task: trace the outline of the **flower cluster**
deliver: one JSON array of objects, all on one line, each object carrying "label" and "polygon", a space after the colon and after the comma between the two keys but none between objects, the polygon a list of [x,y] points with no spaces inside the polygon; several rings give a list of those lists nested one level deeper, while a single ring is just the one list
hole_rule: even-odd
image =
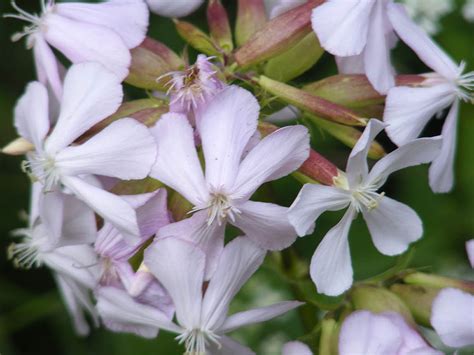
[{"label": "flower cluster", "polygon": [[[404,254],[423,234],[423,224],[414,209],[385,195],[384,186],[392,173],[415,165],[430,164],[429,182],[433,192],[448,192],[453,188],[457,121],[460,103],[473,101],[474,73],[464,73],[465,63],[456,64],[409,16],[403,5],[390,0],[283,0],[265,3],[261,0],[239,0],[235,33],[231,32],[229,16],[219,0],[209,0],[207,8],[209,35],[186,21],[174,19],[178,34],[199,53],[194,64],[189,62],[188,52],[178,55],[162,43],[147,36],[150,11],[169,17],[183,17],[195,11],[204,1],[136,0],[111,0],[95,3],[41,1],[41,13],[31,15],[12,2],[17,13],[4,16],[28,22],[23,31],[12,36],[14,41],[26,38],[27,48],[32,48],[38,79],[28,84],[14,111],[14,124],[20,136],[2,150],[5,154],[26,156],[21,167],[33,182],[28,227],[14,231],[15,241],[7,251],[16,266],[27,269],[45,266],[52,271],[78,333],[85,336],[90,330],[88,319],[115,332],[126,332],[153,339],[162,330],[174,333],[187,354],[252,354],[250,349],[226,336],[232,330],[274,318],[309,302],[302,292],[296,293],[298,301],[287,301],[230,314],[230,303],[248,279],[261,267],[267,253],[272,253],[274,266],[297,288],[311,277],[311,293],[337,297],[333,309],[320,306],[320,332],[306,337],[308,344],[293,341],[282,348],[283,354],[304,355],[316,349],[331,354],[439,354],[420,333],[416,323],[433,326],[445,345],[458,348],[474,344],[474,286],[470,283],[404,270],[376,282],[354,282],[348,237],[352,221],[361,213],[377,250],[388,256]],[[314,233],[316,221],[323,212],[345,210],[342,220],[329,231],[314,252],[307,274],[294,276],[280,260],[299,237]],[[311,148],[308,128],[317,125],[352,148],[344,171]],[[389,55],[400,39],[434,72],[417,75],[397,75]],[[340,74],[298,88],[288,83],[314,66],[325,50],[335,56]],[[271,182],[290,175],[304,184],[289,208],[275,203],[275,197],[259,194]],[[265,118],[288,105],[299,119],[281,128]],[[441,116],[448,109],[441,135],[418,138],[432,116]],[[410,308],[414,300],[412,287],[424,288],[428,321]],[[383,130],[398,147],[387,154],[375,139]],[[147,98],[128,100],[124,83],[149,92]],[[474,252],[471,241],[467,248],[471,263]],[[369,168],[368,158],[379,160]]]}]

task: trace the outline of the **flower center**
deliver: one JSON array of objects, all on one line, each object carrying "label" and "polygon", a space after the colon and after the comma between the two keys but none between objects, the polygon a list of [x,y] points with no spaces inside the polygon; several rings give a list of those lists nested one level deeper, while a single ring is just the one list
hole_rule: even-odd
[{"label": "flower center", "polygon": [[360,187],[352,191],[352,201],[356,208],[358,212],[361,212],[363,208],[364,208],[370,211],[378,207],[380,200],[384,197],[385,193],[384,192],[380,193],[376,193],[376,188],[372,187]]},{"label": "flower center", "polygon": [[474,97],[472,92],[474,89],[474,71],[462,74],[465,68],[465,62],[462,62],[459,69],[460,74],[457,80],[456,79],[456,84],[458,88],[457,93],[458,98],[466,102],[474,103]]},{"label": "flower center", "polygon": [[59,182],[60,178],[59,174],[55,165],[55,160],[51,156],[34,153],[30,153],[27,160],[22,163],[22,168],[24,172],[28,174],[33,181],[39,181],[44,187],[44,191],[51,191]]},{"label": "flower center", "polygon": [[199,329],[193,329],[188,331],[186,331],[177,337],[176,338],[179,342],[179,344],[185,344],[186,351],[184,355],[206,355],[206,348],[210,342],[216,344],[220,349],[221,345],[219,342],[219,336],[215,334],[211,331],[206,331]]},{"label": "flower center", "polygon": [[7,253],[8,259],[13,261],[14,266],[18,268],[29,269],[32,267],[38,268],[42,265],[42,261],[40,256],[41,238],[35,238],[33,234],[34,230],[26,228],[22,229],[18,229],[13,232],[14,236],[22,237],[22,241],[17,243],[11,243],[8,248]]}]

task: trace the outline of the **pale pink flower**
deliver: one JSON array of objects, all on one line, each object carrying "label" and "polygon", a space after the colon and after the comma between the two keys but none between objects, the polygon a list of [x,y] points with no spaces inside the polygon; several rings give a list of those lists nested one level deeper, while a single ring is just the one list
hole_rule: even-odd
[{"label": "pale pink flower", "polygon": [[184,17],[190,14],[198,9],[204,2],[204,0],[146,0],[151,11],[159,15],[166,17]]},{"label": "pale pink flower", "polygon": [[148,10],[144,0],[111,0],[98,4],[71,2],[55,4],[54,0],[41,0],[41,14],[30,14],[18,7],[13,0],[12,5],[19,14],[9,14],[5,16],[17,18],[30,24],[21,32],[14,35],[12,40],[18,40],[27,35],[27,48],[33,48],[38,77],[39,81],[45,84],[49,83],[57,97],[61,97],[61,80],[57,60],[51,48],[53,47],[62,53],[73,63],[79,63],[91,61],[100,63],[113,72],[122,80],[128,75],[128,68],[131,62],[131,57],[129,49],[136,47],[144,40],[148,25]]},{"label": "pale pink flower", "polygon": [[438,294],[433,302],[431,314],[431,324],[445,345],[457,348],[474,345],[474,295],[468,293],[454,288],[445,288]]},{"label": "pale pink flower", "polygon": [[409,244],[421,238],[423,230],[421,221],[417,214],[409,207],[385,196],[384,192],[377,192],[385,183],[390,174],[404,168],[430,162],[439,152],[441,142],[439,138],[429,138],[419,139],[390,153],[378,161],[369,172],[367,161],[367,153],[375,137],[386,126],[381,122],[372,118],[352,151],[347,163],[346,174],[337,179],[334,186],[305,184],[289,211],[289,219],[300,236],[310,234],[314,229],[314,222],[323,212],[347,209],[341,221],[328,232],[314,253],[311,263],[311,276],[320,292],[331,296],[340,294],[351,286],[353,279],[353,273],[349,248],[348,235],[352,221],[358,213],[362,213],[376,248],[385,255],[397,255],[407,250]]},{"label": "pale pink flower", "polygon": [[419,136],[425,126],[432,117],[440,113],[445,109],[450,107],[442,132],[443,143],[441,151],[432,164],[430,170],[430,185],[434,192],[447,192],[452,189],[454,182],[454,159],[456,147],[457,124],[460,101],[473,101],[471,91],[474,87],[474,72],[463,74],[465,67],[465,62],[458,65],[441,49],[437,46],[425,32],[408,20],[404,9],[399,5],[393,5],[390,17],[397,32],[407,45],[411,47],[425,64],[436,72],[425,74],[426,80],[418,87],[395,87],[389,91],[386,101],[384,120],[388,124],[386,131],[392,141],[398,145],[404,145]]},{"label": "pale pink flower", "polygon": [[219,259],[219,264],[204,292],[203,287],[206,259],[206,255],[200,248],[193,244],[178,238],[166,238],[155,241],[145,252],[145,264],[167,290],[173,299],[176,309],[176,322],[172,322],[160,313],[145,305],[136,306],[127,295],[115,293],[110,289],[103,290],[103,295],[98,304],[99,312],[117,320],[156,327],[179,335],[175,338],[186,346],[186,353],[193,354],[215,353],[226,354],[253,354],[249,349],[228,338],[225,334],[241,327],[269,320],[299,306],[301,302],[291,301],[278,303],[270,306],[237,313],[229,316],[229,304],[243,285],[263,262],[266,253],[248,239],[240,237],[230,242],[223,251]]},{"label": "pale pink flower", "polygon": [[339,338],[339,355],[412,355],[417,354],[422,355],[441,355],[441,352],[432,348],[421,336],[416,329],[409,325],[406,321],[400,314],[392,312],[385,312],[377,314],[365,310],[354,312],[345,319],[341,327]]},{"label": "pale pink flower", "polygon": [[116,121],[82,144],[77,145],[73,142],[94,125],[116,111],[122,100],[122,89],[119,78],[97,63],[74,64],[66,75],[59,116],[56,124],[49,134],[50,124],[48,109],[48,96],[46,88],[38,82],[31,83],[15,108],[15,124],[20,135],[35,145],[35,151],[28,153],[25,168],[34,180],[42,184],[44,192],[60,189],[64,193],[73,194],[116,227],[126,237],[137,238],[139,232],[134,209],[125,201],[119,197],[102,189],[99,182],[93,175],[109,176],[125,180],[146,178],[156,158],[156,142],[145,126],[132,119],[127,118]]},{"label": "pale pink flower", "polygon": [[185,116],[171,113],[164,115],[151,130],[158,142],[158,159],[150,175],[176,190],[193,204],[195,214],[190,221],[181,221],[179,227],[194,230],[186,233],[204,248],[222,248],[224,226],[228,222],[239,228],[250,238],[265,249],[278,250],[287,247],[294,242],[296,235],[294,230],[287,220],[287,208],[269,203],[254,202],[249,200],[252,195],[263,183],[281,178],[296,170],[309,156],[309,141],[307,129],[301,125],[282,128],[266,137],[249,150],[248,145],[257,130],[259,107],[255,98],[248,91],[232,85],[215,96],[204,109],[197,122],[197,128],[200,134],[205,162],[205,174],[199,160],[193,138],[193,130]]}]

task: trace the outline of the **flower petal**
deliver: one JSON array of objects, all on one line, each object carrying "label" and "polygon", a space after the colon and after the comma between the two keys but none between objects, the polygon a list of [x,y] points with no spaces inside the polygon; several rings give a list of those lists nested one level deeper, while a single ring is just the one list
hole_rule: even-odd
[{"label": "flower petal", "polygon": [[206,180],[210,186],[217,188],[231,188],[237,174],[242,156],[248,142],[256,130],[259,113],[259,105],[254,96],[248,91],[236,86],[231,86],[216,95],[202,111],[197,122],[206,164]]},{"label": "flower petal", "polygon": [[227,318],[221,329],[222,333],[227,333],[241,327],[253,324],[264,322],[279,316],[304,304],[304,303],[296,301],[285,301],[268,306],[241,312],[234,314]]},{"label": "flower petal", "polygon": [[235,215],[235,221],[229,221],[243,231],[246,235],[250,239],[261,247],[267,250],[281,250],[291,245],[295,240],[297,236],[295,231],[288,219],[288,208],[270,203],[248,201],[237,206],[240,212]]},{"label": "flower petal", "polygon": [[266,0],[265,3],[266,11],[269,19],[272,19],[298,6],[302,5],[307,1],[305,0]]},{"label": "flower petal", "polygon": [[453,188],[454,182],[454,169],[457,133],[457,127],[459,107],[459,101],[456,100],[450,110],[444,124],[441,135],[442,135],[442,144],[440,153],[438,155],[433,161],[430,167],[429,174],[429,178],[430,186],[434,192],[443,193],[448,192]]},{"label": "flower petal", "polygon": [[[77,21],[61,15],[53,13],[49,13],[44,22],[44,37],[49,44],[57,49],[75,64],[87,62],[93,62],[101,64],[115,74],[118,80],[121,81],[128,75],[131,58],[130,52],[120,35],[113,30],[106,27],[89,23],[82,21]],[[101,83],[98,79],[97,83]]]},{"label": "flower petal", "polygon": [[40,193],[38,196],[38,211],[41,223],[47,231],[48,243],[53,246],[57,246],[62,236],[62,232],[63,222],[66,222],[64,216],[65,195],[58,191],[53,191],[46,193]]},{"label": "flower petal", "polygon": [[347,57],[360,54],[366,44],[371,18],[372,8],[376,2],[375,0],[355,1],[341,1],[334,0],[327,1],[314,9],[312,15],[312,26],[323,48],[334,55]]},{"label": "flower petal", "polygon": [[312,184],[305,184],[299,193],[297,197],[289,209],[288,214],[289,221],[293,226],[299,236],[304,236],[313,233],[315,226],[315,222],[321,214],[327,211],[335,211],[343,209],[350,203],[351,199],[349,192],[335,187]]},{"label": "flower petal", "polygon": [[207,202],[209,194],[205,182],[202,170],[194,144],[194,139],[193,130],[185,116],[180,114],[173,113],[169,113],[162,116],[156,125],[150,129],[158,144],[158,157],[150,175],[177,191],[194,205],[198,205]]},{"label": "flower petal", "polygon": [[227,355],[231,354],[238,355],[255,355],[255,353],[249,348],[226,336],[221,336],[219,339],[219,346],[214,343],[209,344],[209,347],[206,349],[209,355]]},{"label": "flower petal", "polygon": [[472,268],[474,268],[474,239],[472,239],[466,242],[466,250],[468,257],[470,263]]},{"label": "flower petal", "polygon": [[418,137],[426,124],[434,115],[450,105],[456,99],[451,84],[442,84],[431,87],[421,88],[397,87],[393,88],[388,92],[384,114],[384,122],[387,124],[386,131],[391,140],[398,145],[403,145]]},{"label": "flower petal", "polygon": [[398,148],[379,160],[373,167],[369,174],[368,178],[369,184],[375,184],[380,187],[384,184],[388,176],[394,172],[405,168],[427,163],[431,162],[434,158],[438,156],[440,151],[442,142],[440,137],[435,137],[433,138],[420,138]]},{"label": "flower petal", "polygon": [[48,94],[46,89],[40,82],[31,82],[27,87],[25,92],[16,105],[14,114],[15,118],[15,127],[20,135],[35,145],[36,149],[41,151],[44,139],[49,130],[50,125],[48,107]]},{"label": "flower petal", "polygon": [[371,210],[363,210],[362,213],[370,232],[373,241],[377,249],[383,254],[392,256],[400,254],[408,249],[409,244],[421,238],[423,233],[422,221],[412,209],[406,205],[384,196],[378,202],[378,206]]},{"label": "flower petal", "polygon": [[170,223],[169,213],[167,207],[167,191],[165,188],[161,188],[154,192],[151,198],[142,206],[141,206],[136,210],[138,223],[140,230],[140,235],[143,237],[148,237],[154,235],[162,227]]},{"label": "flower petal", "polygon": [[266,137],[251,150],[240,165],[233,189],[233,193],[239,198],[244,198],[248,199],[263,183],[281,178],[289,174],[299,168],[304,161],[308,158],[310,149],[309,140],[309,136],[307,128],[299,125],[282,128],[274,132]]},{"label": "flower petal", "polygon": [[288,342],[284,344],[282,351],[282,355],[313,355],[313,354],[309,347],[305,344],[299,341],[291,341],[293,342]]},{"label": "flower petal", "polygon": [[119,35],[129,49],[136,47],[145,39],[145,35],[148,27],[148,19],[149,15],[147,6],[143,0],[113,0],[102,3],[95,4],[77,3],[60,3],[56,5],[55,10],[59,15],[78,21],[106,27],[112,30]]},{"label": "flower petal", "polygon": [[75,176],[85,174],[101,175],[119,178],[124,180],[143,179],[148,175],[155,162],[157,153],[156,142],[146,126],[129,117],[114,122],[81,145],[68,147],[59,152],[56,157],[56,166],[60,169],[62,174]]},{"label": "flower petal", "polygon": [[361,54],[353,56],[343,57],[338,56],[335,58],[339,73],[344,74],[365,74],[365,54],[363,51]]},{"label": "flower petal", "polygon": [[172,298],[176,308],[176,316],[179,324],[188,329],[192,329],[200,324],[202,297],[202,288],[204,277],[204,272],[206,257],[202,250],[189,242],[173,237],[157,240],[145,250],[144,259],[145,264],[166,289]]},{"label": "flower petal", "polygon": [[451,288],[446,288],[439,293],[433,302],[431,316],[431,324],[440,337],[443,343],[451,347],[459,348],[470,345],[474,345],[474,296],[460,290]]},{"label": "flower petal", "polygon": [[226,319],[230,302],[248,279],[253,275],[263,262],[266,252],[244,237],[239,237],[228,243],[221,254],[216,271],[211,279],[203,300],[201,317],[202,325],[205,329],[219,329]]},{"label": "flower petal", "polygon": [[340,222],[327,233],[317,248],[312,258],[310,268],[310,275],[317,288],[318,292],[331,296],[335,296],[339,295],[351,287],[353,279],[353,272],[349,247],[348,238],[349,229],[355,214],[354,208],[349,207]]},{"label": "flower petal", "polygon": [[114,74],[98,63],[85,63],[72,66],[66,75],[64,82],[63,93],[60,116],[53,131],[46,141],[46,150],[49,152],[56,152],[67,146],[86,131],[101,120],[114,113],[121,104],[123,95],[122,88],[119,80]]},{"label": "flower petal", "polygon": [[454,61],[416,24],[411,20],[403,5],[390,2],[387,5],[387,13],[394,28],[398,35],[418,56],[424,63],[438,73],[449,79],[456,79],[458,75],[458,69]]},{"label": "flower petal", "polygon": [[168,0],[146,0],[149,6],[151,11],[159,15],[167,17],[184,17],[190,14],[199,8],[203,4],[204,0],[188,0],[184,1]]},{"label": "flower petal", "polygon": [[38,79],[42,84],[46,86],[49,84],[54,94],[58,100],[62,97],[62,81],[60,69],[60,65],[53,52],[41,34],[38,33],[34,35],[34,40],[33,52]]},{"label": "flower petal", "polygon": [[[62,233],[59,245],[64,246],[68,245],[89,244],[93,243],[97,237],[97,231],[95,214],[93,212],[86,204],[75,197],[71,195],[64,195],[63,212],[63,218]],[[59,213],[56,209],[54,213]]]}]

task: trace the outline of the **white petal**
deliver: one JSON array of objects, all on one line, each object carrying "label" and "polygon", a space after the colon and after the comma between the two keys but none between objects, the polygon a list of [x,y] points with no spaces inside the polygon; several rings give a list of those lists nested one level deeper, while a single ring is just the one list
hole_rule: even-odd
[{"label": "white petal", "polygon": [[153,235],[162,227],[170,223],[169,213],[167,207],[167,190],[164,188],[159,188],[144,205],[139,207],[136,212],[137,214],[137,218],[141,237],[147,237]]},{"label": "white petal", "polygon": [[56,13],[74,20],[102,26],[109,28],[119,35],[125,43],[128,48],[133,48],[137,46],[144,40],[148,25],[148,8],[143,0],[113,0],[97,4],[75,3],[60,3],[55,6]]},{"label": "white petal", "polygon": [[176,308],[176,316],[179,324],[188,329],[192,329],[200,325],[202,297],[202,288],[204,277],[204,271],[206,259],[205,254],[196,246],[186,241],[173,237],[157,240],[145,250],[144,259],[144,263],[166,289],[172,298]]},{"label": "white petal", "polygon": [[450,288],[446,288],[441,291],[435,299],[432,306],[431,323],[435,330],[441,338],[444,344],[453,347],[459,348],[470,345],[474,345],[474,296],[460,290]]},{"label": "white petal", "polygon": [[125,43],[117,32],[113,30],[103,26],[91,24],[86,22],[78,21],[53,13],[49,13],[44,23],[45,28],[44,37],[49,44],[57,49],[68,58],[71,62],[75,63],[94,62],[102,64],[116,75],[119,81],[123,80],[128,74],[128,70],[131,60],[131,55]]},{"label": "white petal", "polygon": [[378,186],[382,186],[385,182],[388,176],[394,172],[405,168],[428,163],[438,156],[440,151],[442,142],[439,136],[432,138],[420,138],[398,148],[379,160],[373,167],[369,174],[368,179],[368,184],[375,184]]},{"label": "white petal", "polygon": [[398,350],[402,345],[402,338],[401,333],[397,326],[389,319],[381,315],[374,314],[368,311],[356,311],[344,320],[340,331],[339,340],[339,353],[342,355],[367,354],[376,355],[394,355],[399,354]]},{"label": "white petal", "polygon": [[366,179],[368,172],[367,155],[371,145],[375,138],[384,128],[385,124],[376,119],[371,119],[368,123],[363,133],[354,147],[349,157],[346,168],[347,178],[351,187],[357,186],[360,183]]},{"label": "white petal", "polygon": [[341,1],[334,0],[327,1],[313,10],[312,17],[312,26],[319,39],[322,47],[332,54],[339,56],[351,56],[360,54],[366,44],[371,17],[372,8],[375,2],[374,0]]},{"label": "white petal", "polygon": [[305,184],[299,193],[297,197],[289,209],[288,214],[289,221],[293,226],[299,236],[303,236],[313,233],[315,226],[314,222],[318,219],[320,215],[326,211],[336,211],[347,207],[351,200],[350,193],[344,190],[330,186],[325,186],[313,184]]},{"label": "white petal", "polygon": [[170,113],[162,116],[156,125],[150,129],[156,139],[158,146],[158,157],[150,175],[177,191],[193,204],[196,205],[202,204],[208,200],[208,193],[203,174],[194,143],[194,135],[193,130],[185,116],[180,114]]},{"label": "white petal", "polygon": [[353,279],[353,272],[349,247],[348,238],[349,229],[355,214],[353,208],[349,207],[340,222],[327,233],[317,248],[312,258],[310,268],[310,275],[317,288],[318,292],[331,296],[336,296],[342,293],[351,287]]},{"label": "white petal", "polygon": [[267,14],[269,19],[272,19],[288,11],[292,10],[292,9],[305,3],[307,0],[264,0]]},{"label": "white petal", "polygon": [[63,223],[65,220],[64,215],[65,195],[58,191],[52,191],[47,193],[40,193],[38,197],[38,212],[42,225],[45,227],[49,241],[52,245],[57,246],[62,236]]},{"label": "white petal", "polygon": [[60,65],[51,49],[40,33],[34,34],[34,42],[33,51],[38,79],[45,86],[49,84],[57,99],[59,100],[62,96],[62,81],[60,69]]},{"label": "white petal", "polygon": [[364,56],[365,72],[371,84],[379,93],[386,94],[390,88],[395,85],[395,80],[393,74],[394,71],[391,64],[390,55],[390,51],[389,34],[392,30],[386,12],[386,1],[378,1],[375,2],[371,16],[371,20],[367,42],[364,52]]},{"label": "white petal", "polygon": [[[141,335],[147,335],[150,337],[157,332],[159,328],[175,333],[180,333],[181,329],[169,320],[167,316],[153,307],[136,302],[125,291],[112,287],[100,287],[96,295],[97,299],[97,309],[101,317],[106,323],[106,325],[111,326],[113,330],[118,330],[116,325],[121,324],[124,328],[126,325],[129,331],[133,329]],[[113,327],[114,322],[116,327]]]},{"label": "white petal", "polygon": [[459,101],[456,100],[449,112],[442,129],[442,144],[440,153],[432,162],[429,172],[429,179],[432,190],[439,193],[448,192],[453,188],[454,182],[454,169],[457,133],[457,128],[459,105]]},{"label": "white petal", "polygon": [[392,141],[398,145],[403,145],[418,137],[426,124],[434,115],[450,105],[455,98],[452,85],[448,84],[442,84],[431,87],[423,88],[395,87],[390,90],[386,99],[386,104],[384,114],[384,122],[387,124],[386,131]]},{"label": "white petal", "polygon": [[353,56],[343,57],[335,57],[339,73],[344,74],[365,74],[365,54],[363,51],[361,54]]},{"label": "white petal", "polygon": [[265,307],[258,308],[247,311],[240,312],[228,317],[220,331],[225,333],[230,332],[238,328],[253,324],[264,322],[268,320],[272,319],[281,315],[304,304],[304,303],[296,301],[287,301],[278,303]]},{"label": "white petal", "polygon": [[146,0],[149,6],[151,11],[159,15],[167,17],[182,17],[186,16],[190,14],[196,10],[203,4],[204,0],[188,0],[184,1],[168,0]]},{"label": "white petal", "polygon": [[62,229],[62,234],[60,243],[63,247],[64,245],[91,244],[96,240],[97,236],[96,218],[94,212],[83,202],[71,195],[64,195],[64,219]]},{"label": "white petal", "polygon": [[455,79],[458,75],[458,70],[456,65],[452,59],[417,25],[411,20],[403,5],[390,2],[387,6],[387,13],[394,28],[398,35],[418,56],[424,63],[438,73],[449,79]]},{"label": "white petal", "polygon": [[364,210],[362,212],[370,232],[373,241],[378,250],[385,255],[397,255],[402,253],[408,249],[409,244],[421,238],[423,233],[422,221],[412,209],[406,205],[384,196],[378,202],[378,206],[370,211]]},{"label": "white petal", "polygon": [[65,177],[62,181],[76,196],[83,201],[92,209],[121,232],[124,237],[133,240],[138,240],[139,232],[135,210],[126,202],[118,196],[101,189],[86,182],[76,177]]},{"label": "white petal", "polygon": [[294,242],[297,236],[295,231],[288,219],[288,208],[270,203],[248,201],[236,207],[241,211],[235,217],[235,221],[228,221],[236,226],[244,232],[248,238],[263,248],[269,250],[281,250],[286,248]]},{"label": "white petal", "polygon": [[474,239],[472,239],[466,242],[466,250],[468,257],[470,263],[472,268],[474,268]]},{"label": "white petal", "polygon": [[255,272],[263,262],[266,252],[244,237],[239,237],[228,243],[221,254],[216,271],[211,279],[203,300],[201,318],[203,326],[207,329],[217,329],[221,327],[227,316],[229,305],[234,297],[243,285]]},{"label": "white petal", "polygon": [[259,105],[254,96],[248,91],[236,86],[231,86],[216,95],[202,111],[197,122],[206,164],[206,180],[213,188],[230,188],[235,180],[242,155],[249,140],[256,131],[259,112]]},{"label": "white petal", "polygon": [[289,174],[299,168],[304,161],[308,158],[310,149],[308,132],[306,128],[298,125],[279,129],[266,137],[250,151],[240,165],[235,183],[233,187],[233,194],[240,198],[249,198],[263,183],[281,178]]},{"label": "white petal", "polygon": [[293,341],[291,342],[285,343],[282,350],[282,355],[313,355],[313,354],[309,347],[305,344],[299,341]]},{"label": "white petal", "polygon": [[82,144],[65,148],[56,155],[56,166],[60,169],[62,174],[75,176],[85,174],[101,175],[119,178],[124,180],[143,179],[148,175],[155,162],[157,153],[156,142],[146,126],[129,117],[114,122]]},{"label": "white petal", "polygon": [[36,149],[42,150],[43,140],[48,132],[50,125],[48,114],[48,94],[46,89],[40,82],[32,82],[27,87],[25,92],[16,105],[14,114],[15,118],[15,127],[20,135],[35,145]]},{"label": "white petal", "polygon": [[207,220],[208,216],[207,211],[202,211],[195,213],[192,217],[165,226],[158,231],[157,238],[161,238],[174,237],[186,240],[198,246],[206,255],[205,280],[209,280],[216,269],[218,261],[224,246],[225,223],[220,224],[216,223],[208,225]]},{"label": "white petal", "polygon": [[122,102],[123,93],[120,81],[114,74],[98,63],[86,63],[74,65],[70,68],[65,78],[61,106],[61,112],[54,130],[48,138],[46,144],[46,150],[49,152],[56,152],[70,144],[77,138],[94,125],[116,111]]}]

